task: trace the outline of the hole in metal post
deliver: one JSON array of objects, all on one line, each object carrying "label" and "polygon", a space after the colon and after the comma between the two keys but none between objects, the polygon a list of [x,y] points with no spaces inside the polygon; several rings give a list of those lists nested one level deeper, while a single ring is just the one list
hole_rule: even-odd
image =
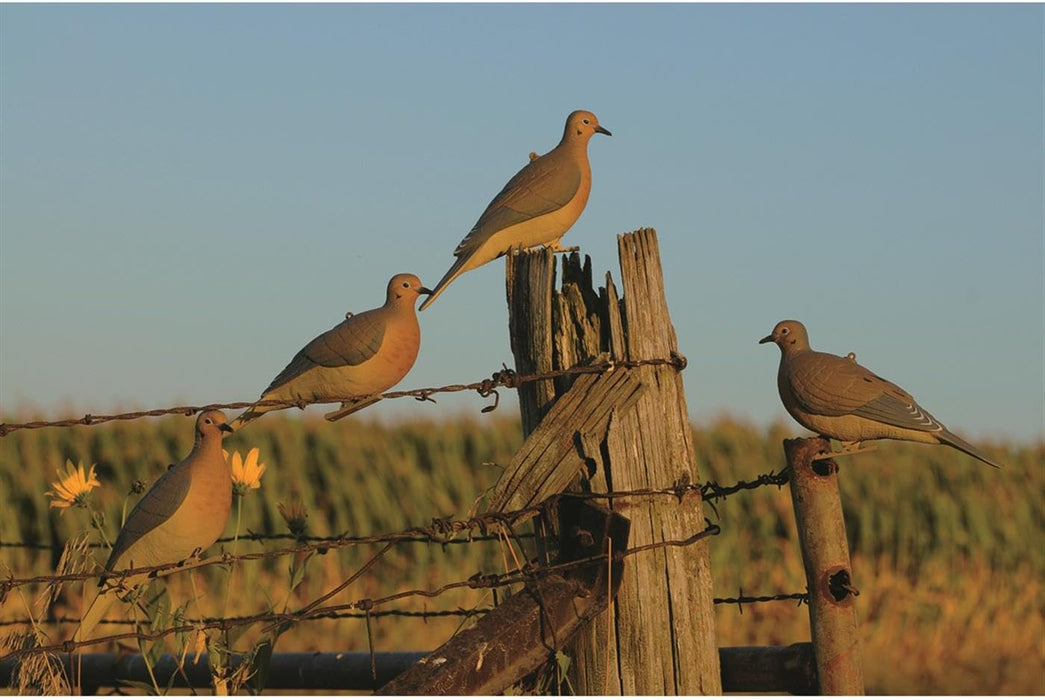
[{"label": "hole in metal post", "polygon": [[827,477],[836,474],[838,471],[838,467],[836,463],[832,458],[811,461],[811,470],[818,476]]},{"label": "hole in metal post", "polygon": [[836,602],[841,602],[851,595],[855,597],[860,594],[859,590],[852,584],[850,573],[845,569],[841,569],[828,576],[828,589],[832,596]]}]

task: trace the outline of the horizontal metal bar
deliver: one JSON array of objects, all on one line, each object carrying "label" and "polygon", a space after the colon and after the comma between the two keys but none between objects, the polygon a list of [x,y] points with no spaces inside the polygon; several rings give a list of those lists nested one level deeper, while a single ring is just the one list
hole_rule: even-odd
[{"label": "horizontal metal bar", "polygon": [[809,641],[785,646],[763,647],[735,647],[719,648],[723,692],[751,694],[756,693],[774,693],[783,692],[800,695],[818,694],[819,690],[813,646]]},{"label": "horizontal metal bar", "polygon": [[[275,653],[271,658],[269,675],[265,688],[269,690],[374,690],[410,668],[425,656],[425,652],[383,652],[375,654],[377,681],[371,677],[370,653],[364,652],[337,652],[291,653]],[[811,644],[799,643],[780,647],[732,647],[719,649],[724,693],[786,692],[804,694],[815,692],[815,667]],[[81,679],[84,694],[96,694],[99,688],[117,687],[121,681],[151,682],[142,656],[105,653],[80,654],[83,661]],[[184,662],[184,676],[178,671],[175,657],[165,654],[153,669],[159,684],[164,687],[173,676],[172,688],[210,688],[210,674],[207,654],[203,654],[195,664],[190,656]],[[18,659],[0,660],[0,687],[10,687]],[[61,655],[62,662],[69,670],[71,655]]]},{"label": "horizontal metal bar", "polygon": [[[375,655],[377,680],[371,676],[371,655],[366,652],[299,652],[295,653],[276,653],[271,657],[266,688],[286,690],[373,690],[383,685],[415,664],[424,656],[424,652],[383,652]],[[60,657],[68,673],[82,662],[82,668],[79,674],[84,694],[96,694],[101,687],[117,687],[124,681],[151,683],[147,667],[141,654],[88,653],[76,656],[65,654]],[[171,687],[205,689],[212,685],[208,654],[202,654],[195,663],[190,654],[184,659],[183,672],[179,671],[176,657],[168,654],[162,656],[152,669],[158,683],[163,688],[171,681]],[[0,687],[10,687],[17,659],[0,661]],[[239,657],[234,657],[233,663],[239,664]]]}]

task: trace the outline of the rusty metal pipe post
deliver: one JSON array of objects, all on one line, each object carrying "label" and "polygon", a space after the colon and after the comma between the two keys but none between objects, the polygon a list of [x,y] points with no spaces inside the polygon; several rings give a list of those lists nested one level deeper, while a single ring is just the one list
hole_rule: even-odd
[{"label": "rusty metal pipe post", "polygon": [[824,438],[783,440],[784,450],[791,473],[790,486],[798,533],[808,586],[811,633],[821,693],[827,695],[862,695],[864,691],[855,600],[858,593],[854,585],[837,479],[837,466],[833,460],[812,461],[816,454],[829,451],[830,443]]}]

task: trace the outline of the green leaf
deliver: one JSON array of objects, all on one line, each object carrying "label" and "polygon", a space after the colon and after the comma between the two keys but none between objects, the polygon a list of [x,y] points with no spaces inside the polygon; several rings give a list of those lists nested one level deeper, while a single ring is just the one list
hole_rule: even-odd
[{"label": "green leaf", "polygon": [[566,676],[571,663],[571,657],[564,652],[560,650],[555,655],[558,671],[558,679],[559,683],[562,683]]},{"label": "green leaf", "polygon": [[251,676],[247,684],[248,691],[252,694],[259,694],[263,691],[267,681],[271,663],[271,658],[274,651],[275,639],[266,639],[259,642],[252,650],[252,658],[250,662],[251,670]]}]

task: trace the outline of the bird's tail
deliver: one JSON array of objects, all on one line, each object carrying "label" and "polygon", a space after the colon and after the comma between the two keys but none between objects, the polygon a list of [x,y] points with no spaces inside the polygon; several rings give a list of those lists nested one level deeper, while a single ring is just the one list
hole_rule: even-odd
[{"label": "bird's tail", "polygon": [[469,259],[469,255],[462,255],[457,258],[452,266],[435,287],[432,292],[419,307],[420,311],[426,309],[456,277],[466,271],[465,264]]},{"label": "bird's tail", "polygon": [[80,624],[73,636],[73,642],[80,642],[91,638],[94,629],[102,619],[117,598],[116,590],[102,586],[97,592],[81,619]]},{"label": "bird's tail", "polygon": [[228,424],[233,431],[236,431],[258,418],[265,413],[273,409],[273,407],[266,407],[254,405],[250,407]]},{"label": "bird's tail", "polygon": [[991,459],[974,446],[948,430],[945,429],[944,433],[938,437],[942,443],[949,445],[991,466],[1000,469],[1003,465]]}]

